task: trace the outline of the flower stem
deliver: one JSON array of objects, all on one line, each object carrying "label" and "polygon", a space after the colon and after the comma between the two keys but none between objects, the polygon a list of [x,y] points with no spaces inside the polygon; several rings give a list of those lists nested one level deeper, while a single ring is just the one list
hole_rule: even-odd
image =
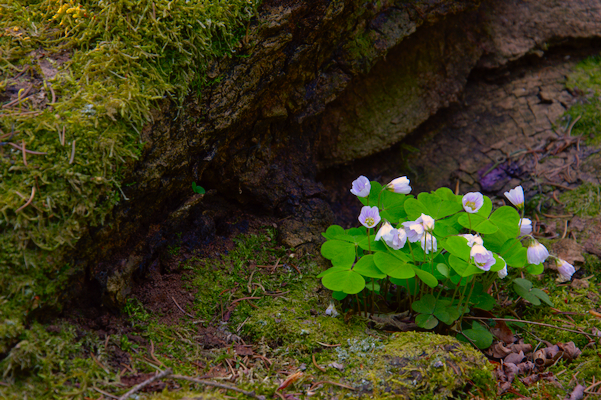
[{"label": "flower stem", "polygon": [[[475,284],[475,277],[472,281],[472,284],[464,306],[463,311],[461,314],[459,325],[461,327],[463,316],[469,303],[469,301],[473,292],[473,291]],[[466,287],[467,289],[467,284]]]},{"label": "flower stem", "polygon": [[368,228],[367,231],[368,245],[368,249],[371,254],[371,247],[370,238],[370,234],[371,228]]}]

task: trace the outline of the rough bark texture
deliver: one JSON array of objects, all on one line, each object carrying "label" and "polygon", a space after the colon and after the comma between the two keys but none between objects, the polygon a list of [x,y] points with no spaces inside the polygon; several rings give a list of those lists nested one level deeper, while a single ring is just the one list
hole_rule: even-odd
[{"label": "rough bark texture", "polygon": [[[510,1],[446,0],[403,1],[374,3],[348,1],[266,2],[248,35],[242,57],[215,62],[208,75],[218,82],[200,94],[190,95],[182,111],[167,103],[156,114],[155,121],[142,132],[146,145],[144,156],[129,174],[125,195],[130,199],[116,208],[112,223],[81,239],[77,259],[89,267],[86,281],[95,282],[109,304],[120,304],[127,293],[131,274],[148,266],[177,233],[187,229],[189,246],[200,246],[215,233],[215,217],[228,213],[222,196],[283,219],[280,224],[285,245],[299,246],[319,239],[318,232],[333,219],[323,186],[314,179],[319,171],[380,152],[396,144],[441,109],[457,102],[474,67],[497,68],[530,53],[541,55],[548,47],[566,40],[601,37],[601,0],[565,2],[549,0]],[[192,197],[190,188],[193,180],[211,190],[206,196]]]}]

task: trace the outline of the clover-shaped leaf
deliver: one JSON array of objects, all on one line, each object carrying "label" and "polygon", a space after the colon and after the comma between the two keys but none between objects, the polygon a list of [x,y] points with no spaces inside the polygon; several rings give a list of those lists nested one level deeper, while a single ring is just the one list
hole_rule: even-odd
[{"label": "clover-shaped leaf", "polygon": [[493,341],[493,335],[484,327],[478,322],[474,321],[471,329],[464,330],[457,335],[457,339],[464,342],[469,342],[466,337],[470,339],[479,349],[485,349],[491,346]]},{"label": "clover-shaped leaf", "polygon": [[358,293],[365,288],[365,280],[361,275],[351,270],[343,270],[341,271],[336,271],[326,275],[322,278],[322,282],[325,287],[333,291],[340,291],[349,294],[354,294]]}]

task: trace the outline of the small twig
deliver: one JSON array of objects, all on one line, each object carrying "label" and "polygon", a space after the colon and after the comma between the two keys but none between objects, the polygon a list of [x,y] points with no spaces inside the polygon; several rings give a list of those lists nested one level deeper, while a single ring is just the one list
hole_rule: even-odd
[{"label": "small twig", "polygon": [[61,144],[63,147],[65,144],[65,129],[66,129],[64,125],[62,131],[62,136],[59,135]]},{"label": "small twig", "polygon": [[26,150],[25,140],[22,140],[22,153],[23,161],[25,166],[28,166],[26,156],[27,151]]},{"label": "small twig", "polygon": [[235,391],[243,394],[247,396],[255,398],[259,400],[265,400],[265,396],[255,394],[254,390],[251,392],[243,390],[237,387],[215,382],[204,380],[198,379],[191,377],[180,375],[171,375],[171,378],[176,379],[186,380],[192,382],[220,388]]},{"label": "small twig", "polygon": [[28,206],[32,201],[34,197],[35,193],[35,186],[32,187],[32,192],[30,197],[28,201],[22,206],[18,208],[15,212],[17,213],[19,212]]},{"label": "small twig", "polygon": [[106,367],[95,357],[93,353],[90,353],[91,356],[95,363],[108,374],[110,373]]},{"label": "small twig", "polygon": [[119,397],[119,400],[125,400],[131,396],[133,394],[142,389],[156,380],[163,378],[172,374],[172,370],[171,369],[167,369],[139,384],[135,386],[125,394],[123,396]]},{"label": "small twig", "polygon": [[246,297],[238,299],[237,299],[231,302],[231,305],[244,300],[248,300],[261,299],[261,297]]},{"label": "small twig", "polygon": [[571,218],[574,216],[572,215],[554,215],[542,213],[540,213],[544,216],[548,218],[558,219],[561,218]]},{"label": "small twig", "polygon": [[554,186],[567,190],[574,190],[574,189],[565,185],[559,184],[548,181],[543,183],[544,184]]},{"label": "small twig", "polygon": [[325,347],[337,347],[342,345],[340,344],[332,344],[334,345],[330,344],[322,343],[317,341],[316,343],[317,343]]},{"label": "small twig", "polygon": [[[44,152],[38,152],[25,149],[25,152],[36,155],[45,155],[48,153]],[[19,147],[17,144],[13,143],[7,143],[7,144],[12,146],[20,151],[23,151],[23,148]]]},{"label": "small twig", "polygon": [[515,322],[535,325],[548,327],[566,331],[574,333],[577,333],[585,335],[591,335],[591,333],[587,333],[582,331],[573,330],[569,329],[548,324],[530,321],[524,320],[514,319],[496,318],[482,317],[464,316],[465,319],[488,320],[500,321]]},{"label": "small twig", "polygon": [[72,145],[72,151],[70,159],[69,164],[72,164],[74,160],[75,155],[76,141],[77,140],[73,140]]},{"label": "small twig", "polygon": [[571,136],[571,132],[575,124],[581,119],[582,115],[581,113],[572,123],[571,123],[567,131],[566,137],[567,136]]},{"label": "small twig", "polygon": [[158,360],[154,353],[154,344],[152,338],[151,341],[151,345],[150,354],[153,360],[157,362],[157,363],[165,368],[168,368],[159,360]]},{"label": "small twig", "polygon": [[[585,393],[589,393],[592,389],[600,385],[601,385],[601,381],[598,382],[593,384],[585,389]],[[601,393],[595,392],[590,392],[592,393],[601,394]]]},{"label": "small twig", "polygon": [[320,381],[315,383],[314,383],[309,390],[312,390],[318,386],[318,385],[328,383],[326,384],[331,384],[337,386],[349,389],[350,390],[355,391],[356,389],[352,387],[340,383],[329,381]]},{"label": "small twig", "polygon": [[271,297],[281,296],[286,294],[290,292],[291,291],[284,291],[286,292],[270,293],[266,293],[263,295],[268,296],[273,296]]},{"label": "small twig", "polygon": [[92,386],[92,390],[93,389],[98,392],[102,394],[103,395],[108,396],[110,398],[119,400],[120,398],[102,390],[97,388],[98,387]]},{"label": "small twig", "polygon": [[561,238],[562,239],[564,239],[566,237],[568,230],[568,220],[566,219],[565,221],[563,234]]},{"label": "small twig", "polygon": [[258,358],[268,363],[270,368],[272,366],[272,362],[266,357],[261,355],[253,355],[253,358]]},{"label": "small twig", "polygon": [[3,105],[2,108],[8,108],[16,104],[21,101],[25,100],[25,97],[29,92],[32,88],[33,86],[31,83],[30,86],[20,95],[18,95],[18,98],[10,102]]},{"label": "small twig", "polygon": [[326,369],[320,366],[316,363],[315,355],[313,353],[312,355],[312,360],[315,367],[322,372],[326,373]]},{"label": "small twig", "polygon": [[172,299],[175,304],[180,311],[191,318],[193,318],[194,319],[195,317],[182,309],[177,302],[173,296],[172,295]]}]

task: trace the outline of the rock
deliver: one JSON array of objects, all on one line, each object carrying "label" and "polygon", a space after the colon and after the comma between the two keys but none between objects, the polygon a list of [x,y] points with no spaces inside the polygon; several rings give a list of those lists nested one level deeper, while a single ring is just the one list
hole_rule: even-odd
[{"label": "rock", "polygon": [[[130,201],[122,203],[114,210],[112,224],[93,230],[82,240],[75,258],[80,265],[93,264],[134,248],[134,256],[144,255],[142,268],[153,260],[146,256],[148,227],[166,225],[189,196],[192,180],[215,189],[233,204],[253,205],[283,218],[296,217],[283,226],[282,241],[296,247],[318,239],[327,222],[302,213],[309,199],[326,200],[326,194],[314,184],[320,171],[386,150],[409,134],[443,108],[459,102],[474,67],[489,69],[505,65],[533,51],[545,51],[552,44],[566,39],[601,37],[601,1],[566,3],[554,0],[514,2],[468,0],[456,1],[420,1],[413,3],[356,3],[348,0],[340,2],[292,3],[264,3],[239,53],[247,56],[216,61],[210,66],[208,74],[221,81],[205,89],[200,96],[190,94],[177,119],[173,107],[165,101],[141,135],[146,144],[142,158],[124,180],[137,184],[123,190]],[[493,101],[514,97],[539,114],[509,118],[498,115],[489,126],[508,125],[497,133],[475,132],[474,119],[486,114],[487,104],[476,105],[475,116],[455,124],[462,127],[451,135],[494,138],[509,131],[550,129],[555,117],[562,113],[565,93],[525,80],[505,89],[502,95],[485,96]],[[453,162],[420,153],[420,160],[435,160],[436,167],[414,164],[417,170],[428,169],[436,179],[425,177],[421,186],[431,188],[449,174],[440,174],[438,168],[452,169]],[[513,166],[503,167],[503,173],[489,187],[503,191],[519,173]],[[486,160],[482,154],[445,151],[445,157],[472,158],[477,165]],[[462,186],[477,184],[481,178],[475,173],[463,172]],[[492,160],[500,156],[492,150]],[[101,250],[94,243],[104,243]]]}]

